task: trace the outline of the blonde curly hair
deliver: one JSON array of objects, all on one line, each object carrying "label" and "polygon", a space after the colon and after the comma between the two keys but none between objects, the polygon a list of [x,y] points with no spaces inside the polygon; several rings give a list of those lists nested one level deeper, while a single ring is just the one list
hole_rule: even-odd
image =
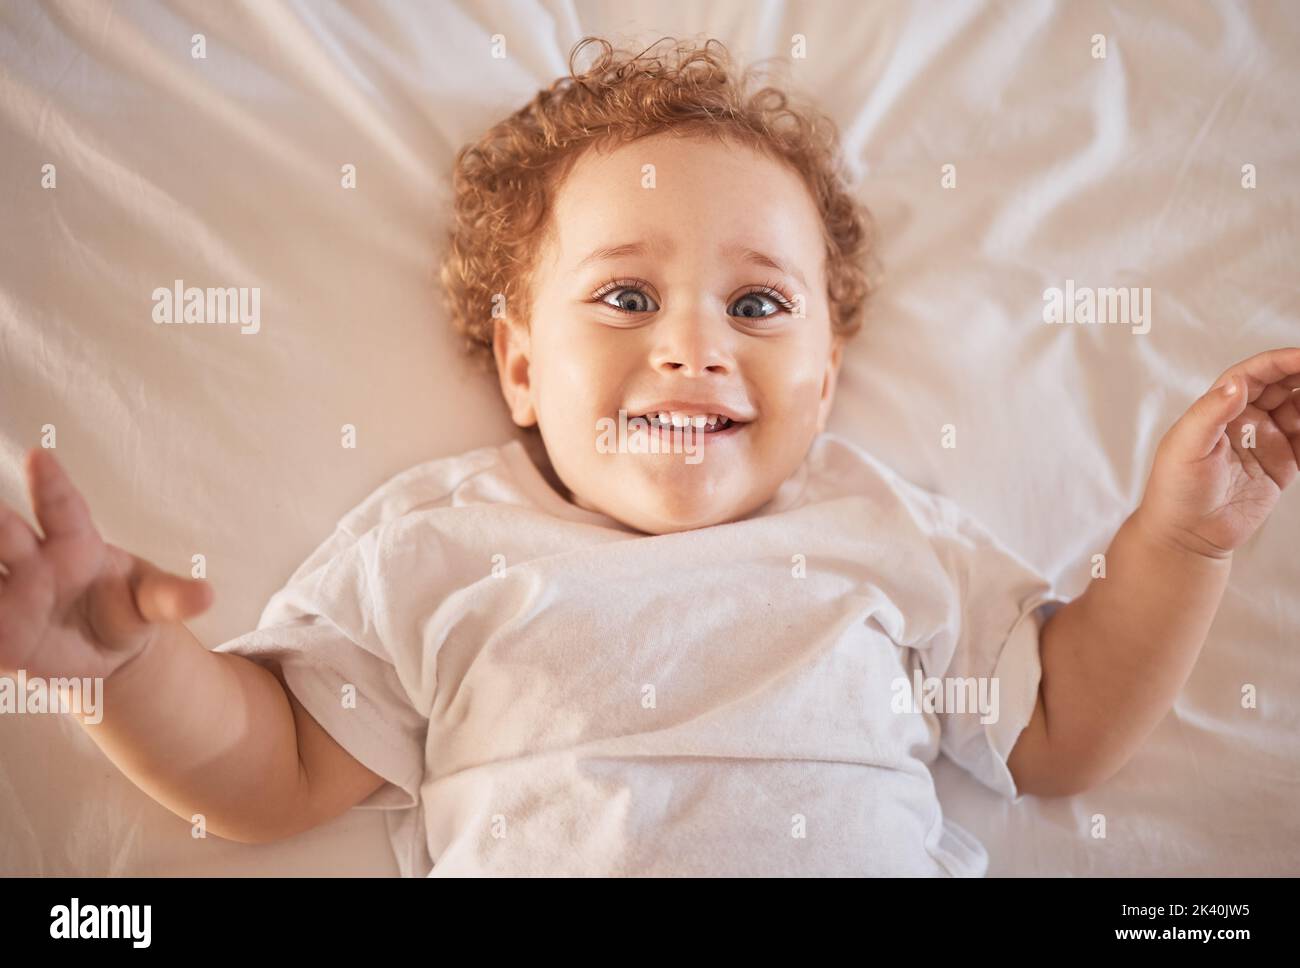
[{"label": "blonde curly hair", "polygon": [[[494,297],[504,296],[506,306],[522,308],[525,321],[531,308],[530,277],[548,228],[548,216],[558,188],[580,154],[590,146],[632,141],[668,130],[732,139],[790,165],[806,184],[821,216],[826,246],[827,291],[833,332],[847,338],[859,330],[873,285],[874,231],[870,213],[847,191],[835,122],[808,106],[795,104],[787,93],[769,85],[753,90],[758,64],[737,75],[725,46],[713,38],[701,44],[664,37],[643,50],[617,49],[603,38],[585,37],[570,50],[569,76],[560,78],[457,155],[453,173],[453,219],[440,274],[451,322],[464,339],[464,350],[489,369],[496,365],[492,350]],[[576,69],[581,53],[594,45],[598,55],[585,71]]]}]

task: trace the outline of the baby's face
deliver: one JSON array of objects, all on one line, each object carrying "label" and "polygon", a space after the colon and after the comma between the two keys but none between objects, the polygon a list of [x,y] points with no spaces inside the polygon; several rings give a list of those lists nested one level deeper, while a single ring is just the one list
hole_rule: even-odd
[{"label": "baby's face", "polygon": [[[571,501],[653,535],[738,520],[759,509],[798,467],[829,414],[840,357],[839,339],[832,339],[825,279],[825,250],[818,213],[801,179],[784,165],[750,149],[707,139],[657,135],[603,152],[585,151],[561,186],[552,214],[552,231],[532,276],[533,305],[528,331],[498,324],[496,350],[503,391],[519,426],[538,424],[549,458]],[[634,418],[665,410],[693,416],[730,415],[735,424],[722,432],[653,430]],[[638,432],[644,445],[656,434],[660,453],[645,453],[632,436]],[[618,449],[620,411],[625,411],[627,447]]]}]

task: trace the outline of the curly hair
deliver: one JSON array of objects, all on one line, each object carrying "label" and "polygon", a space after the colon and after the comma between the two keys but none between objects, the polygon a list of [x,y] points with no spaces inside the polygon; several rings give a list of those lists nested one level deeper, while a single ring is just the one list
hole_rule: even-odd
[{"label": "curly hair", "polygon": [[[668,130],[732,139],[790,165],[806,185],[821,217],[826,248],[827,291],[833,332],[847,338],[859,330],[873,285],[874,231],[870,212],[849,193],[843,172],[838,133],[832,120],[772,85],[753,90],[758,64],[736,75],[726,46],[713,38],[701,44],[665,37],[641,51],[617,50],[607,40],[587,36],[570,50],[569,76],[560,78],[457,155],[453,173],[453,220],[440,273],[451,321],[464,340],[464,350],[490,370],[496,363],[492,352],[494,297],[512,307],[524,307],[524,320],[531,308],[530,280],[557,190],[579,155],[590,146],[632,141]],[[579,73],[579,54],[593,44],[599,52],[591,66]]]}]

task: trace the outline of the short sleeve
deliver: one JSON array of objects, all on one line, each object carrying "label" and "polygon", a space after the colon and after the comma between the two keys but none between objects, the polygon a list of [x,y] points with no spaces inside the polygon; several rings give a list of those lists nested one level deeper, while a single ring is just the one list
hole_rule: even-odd
[{"label": "short sleeve", "polygon": [[388,781],[359,806],[392,809],[416,806],[423,776],[428,720],[412,700],[399,674],[400,657],[393,654],[378,621],[373,580],[378,527],[357,538],[341,524],[268,602],[256,629],[215,647],[214,651],[240,654],[272,670],[278,666],[289,690],[328,734],[362,764]]},{"label": "short sleeve", "polygon": [[925,679],[935,679],[949,701],[939,714],[941,751],[986,786],[1014,802],[1022,799],[1006,760],[1034,713],[1041,677],[1039,634],[1048,617],[1064,603],[1042,575],[950,500],[936,496],[931,541],[950,580],[951,596],[947,628],[919,652]]}]

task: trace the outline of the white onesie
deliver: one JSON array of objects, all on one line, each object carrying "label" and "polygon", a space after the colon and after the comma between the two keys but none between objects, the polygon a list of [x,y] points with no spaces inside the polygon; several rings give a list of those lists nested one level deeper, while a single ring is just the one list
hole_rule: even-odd
[{"label": "white onesie", "polygon": [[383,809],[403,875],[984,875],[988,856],[977,840],[943,816],[929,768],[941,750],[983,783],[1012,800],[1020,798],[1005,761],[1033,711],[1040,677],[1038,630],[1060,601],[1043,578],[948,500],[912,485],[857,446],[826,432],[765,507],[746,521],[652,537],[567,502],[550,486],[519,441],[423,463],[393,477],[347,515],[268,603],[255,630],[217,647],[280,668],[297,699],[341,746],[388,782],[360,806]]}]

